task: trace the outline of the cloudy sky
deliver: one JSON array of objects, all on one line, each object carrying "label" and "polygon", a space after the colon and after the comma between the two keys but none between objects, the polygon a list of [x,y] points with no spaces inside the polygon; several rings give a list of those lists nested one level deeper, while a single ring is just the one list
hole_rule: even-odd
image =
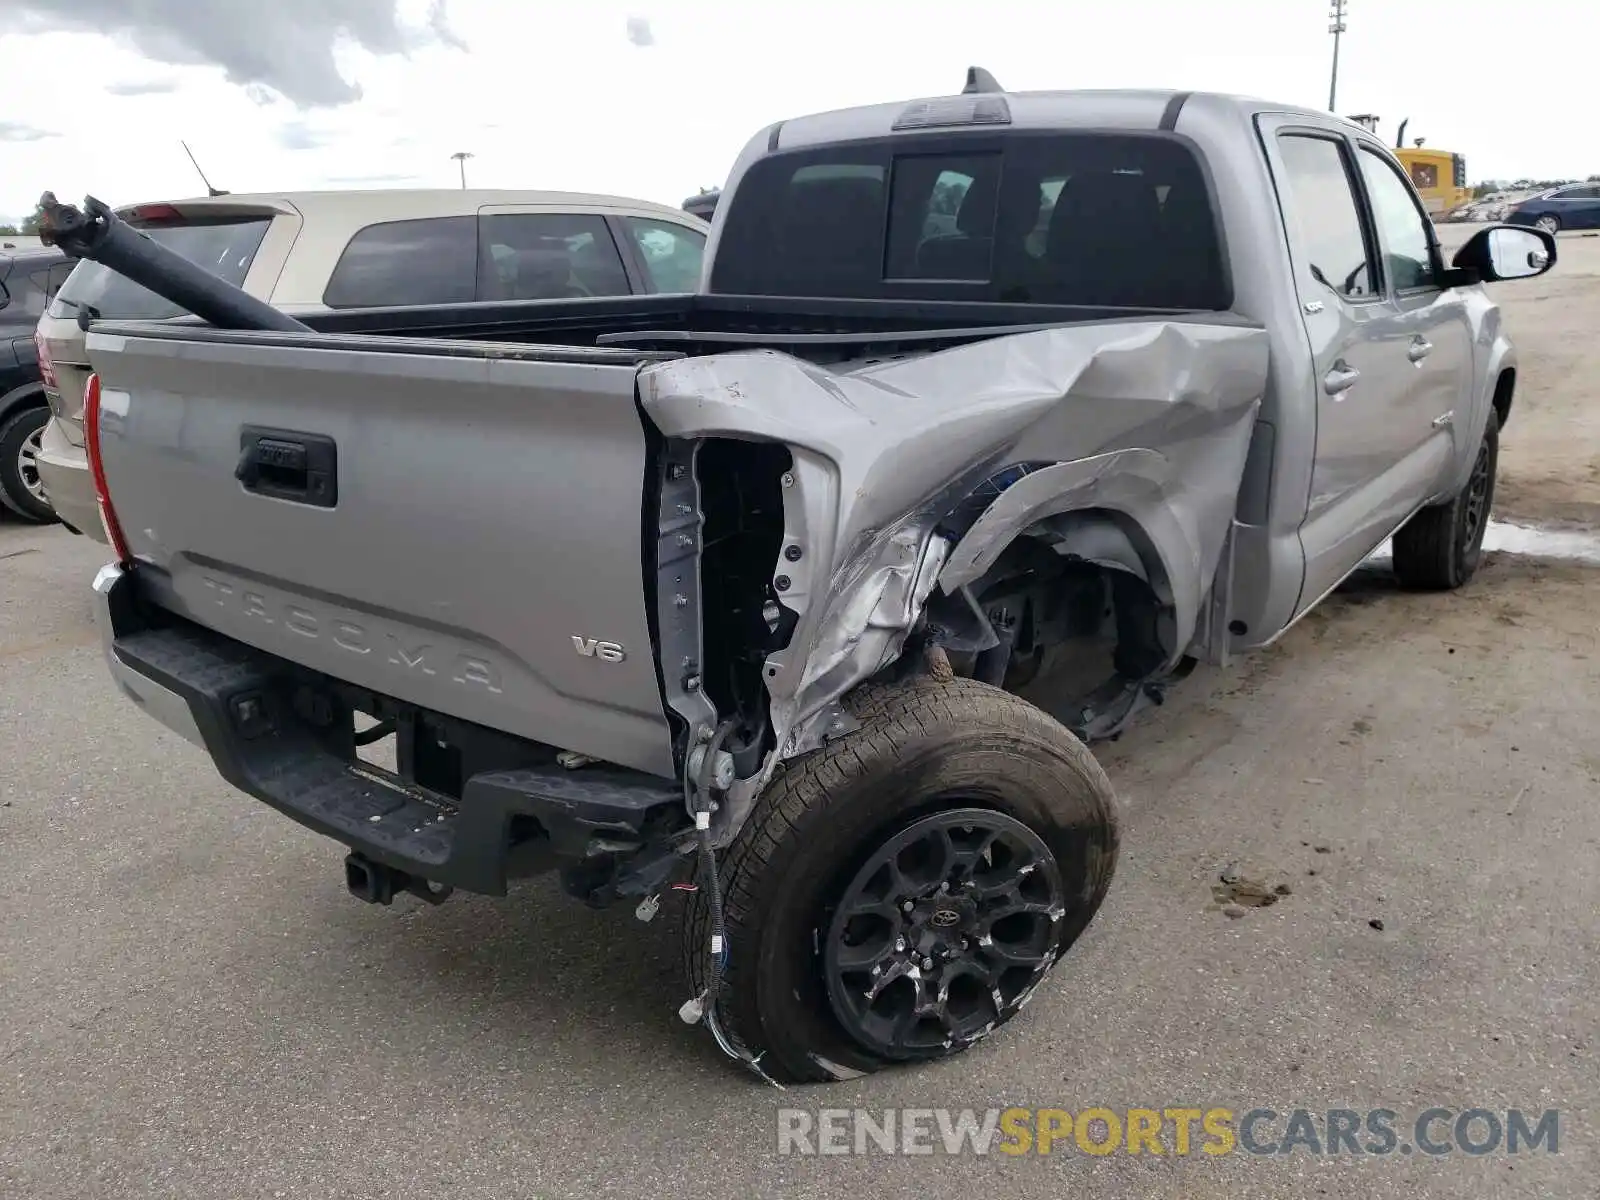
[{"label": "cloudy sky", "polygon": [[[632,5],[584,0],[0,0],[0,218],[21,216],[45,187],[76,200],[89,191],[114,204],[203,192],[179,142],[186,139],[215,185],[234,190],[456,185],[455,150],[471,151],[467,178],[472,185],[607,191],[677,203],[703,185],[717,185],[745,140],[766,122],[804,112],[957,91],[969,62],[985,66],[1011,89],[1140,86],[1230,90],[1312,105],[1326,104],[1331,43],[1324,0],[813,0],[642,0]],[[1592,50],[1580,29],[1562,34],[1574,0],[1351,0],[1339,85],[1339,111],[1380,113],[1386,138],[1408,116],[1411,134],[1466,155],[1473,179],[1600,173],[1600,143],[1590,136]]]}]

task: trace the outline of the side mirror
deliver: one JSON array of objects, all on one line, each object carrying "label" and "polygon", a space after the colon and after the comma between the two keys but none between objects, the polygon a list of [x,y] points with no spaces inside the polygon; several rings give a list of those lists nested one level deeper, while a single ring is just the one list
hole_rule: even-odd
[{"label": "side mirror", "polygon": [[1543,230],[1523,226],[1497,225],[1478,232],[1459,249],[1452,260],[1454,268],[1470,271],[1483,283],[1535,277],[1549,271],[1557,261],[1556,238]]}]

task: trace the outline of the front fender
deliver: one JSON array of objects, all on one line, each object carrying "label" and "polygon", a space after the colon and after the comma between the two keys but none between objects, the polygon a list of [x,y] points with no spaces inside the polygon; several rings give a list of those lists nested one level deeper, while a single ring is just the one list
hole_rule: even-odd
[{"label": "front fender", "polygon": [[1487,302],[1474,321],[1474,374],[1471,385],[1468,411],[1456,427],[1454,466],[1442,485],[1438,499],[1453,496],[1464,487],[1470,477],[1495,399],[1501,376],[1508,371],[1516,372],[1518,360],[1516,348],[1504,331],[1499,306]]}]

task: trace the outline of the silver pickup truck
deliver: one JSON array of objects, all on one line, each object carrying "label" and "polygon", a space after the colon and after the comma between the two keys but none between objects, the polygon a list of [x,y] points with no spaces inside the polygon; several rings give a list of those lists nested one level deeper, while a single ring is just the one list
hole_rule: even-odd
[{"label": "silver pickup truck", "polygon": [[[824,1080],[959,1052],[1015,1016],[1100,907],[1119,851],[1113,791],[1085,744],[1116,733],[1190,668],[1270,644],[1392,534],[1395,572],[1410,587],[1451,590],[1474,574],[1517,378],[1516,359],[1482,283],[1548,271],[1556,241],[1536,229],[1487,228],[1446,263],[1421,204],[1384,144],[1329,114],[1218,95],[1155,92],[1007,93],[976,69],[962,94],[793,119],[760,131],[731,170],[698,295],[398,310],[367,334],[315,333],[133,245],[102,206],[52,208],[53,237],[71,253],[111,262],[210,321],[212,328],[95,322],[88,337],[87,446],[115,561],[95,581],[107,657],[124,693],[208,753],[228,782],[347,847],[347,886],[364,900],[505,892],[509,880],[551,870],[587,902],[686,900],[687,1020],[707,1023],[724,1049],[774,1079]],[[371,748],[393,738],[393,769]]]}]

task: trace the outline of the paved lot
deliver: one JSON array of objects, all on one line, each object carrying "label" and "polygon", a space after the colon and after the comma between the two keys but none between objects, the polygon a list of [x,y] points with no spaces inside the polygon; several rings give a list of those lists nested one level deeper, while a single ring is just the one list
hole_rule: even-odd
[{"label": "paved lot", "polygon": [[[694,1197],[926,1195],[1594,1197],[1600,1162],[1600,658],[1595,638],[1596,570],[1574,563],[1497,553],[1474,585],[1455,597],[1403,596],[1374,568],[1267,652],[1226,674],[1203,672],[1103,756],[1126,804],[1125,858],[1104,913],[1033,1005],[1005,1033],[949,1065],[779,1094],[728,1067],[703,1035],[678,1023],[672,930],[584,910],[535,884],[507,899],[369,909],[344,894],[336,849],[227,789],[200,755],[115,696],[100,667],[85,591],[100,549],[59,530],[0,524],[0,1195],[8,1197]],[[1562,1110],[1560,1154],[1315,1159],[1310,1154],[1092,1158],[1072,1149],[1041,1158],[778,1157],[775,1110],[780,1106],[1053,1106],[1397,1109],[1403,1123],[1427,1107]],[[1556,275],[1500,289],[1524,354],[1524,384],[1504,450],[1504,517],[1600,526],[1600,239],[1565,239]],[[1236,921],[1212,905],[1211,886],[1226,865],[1293,893]]]}]

